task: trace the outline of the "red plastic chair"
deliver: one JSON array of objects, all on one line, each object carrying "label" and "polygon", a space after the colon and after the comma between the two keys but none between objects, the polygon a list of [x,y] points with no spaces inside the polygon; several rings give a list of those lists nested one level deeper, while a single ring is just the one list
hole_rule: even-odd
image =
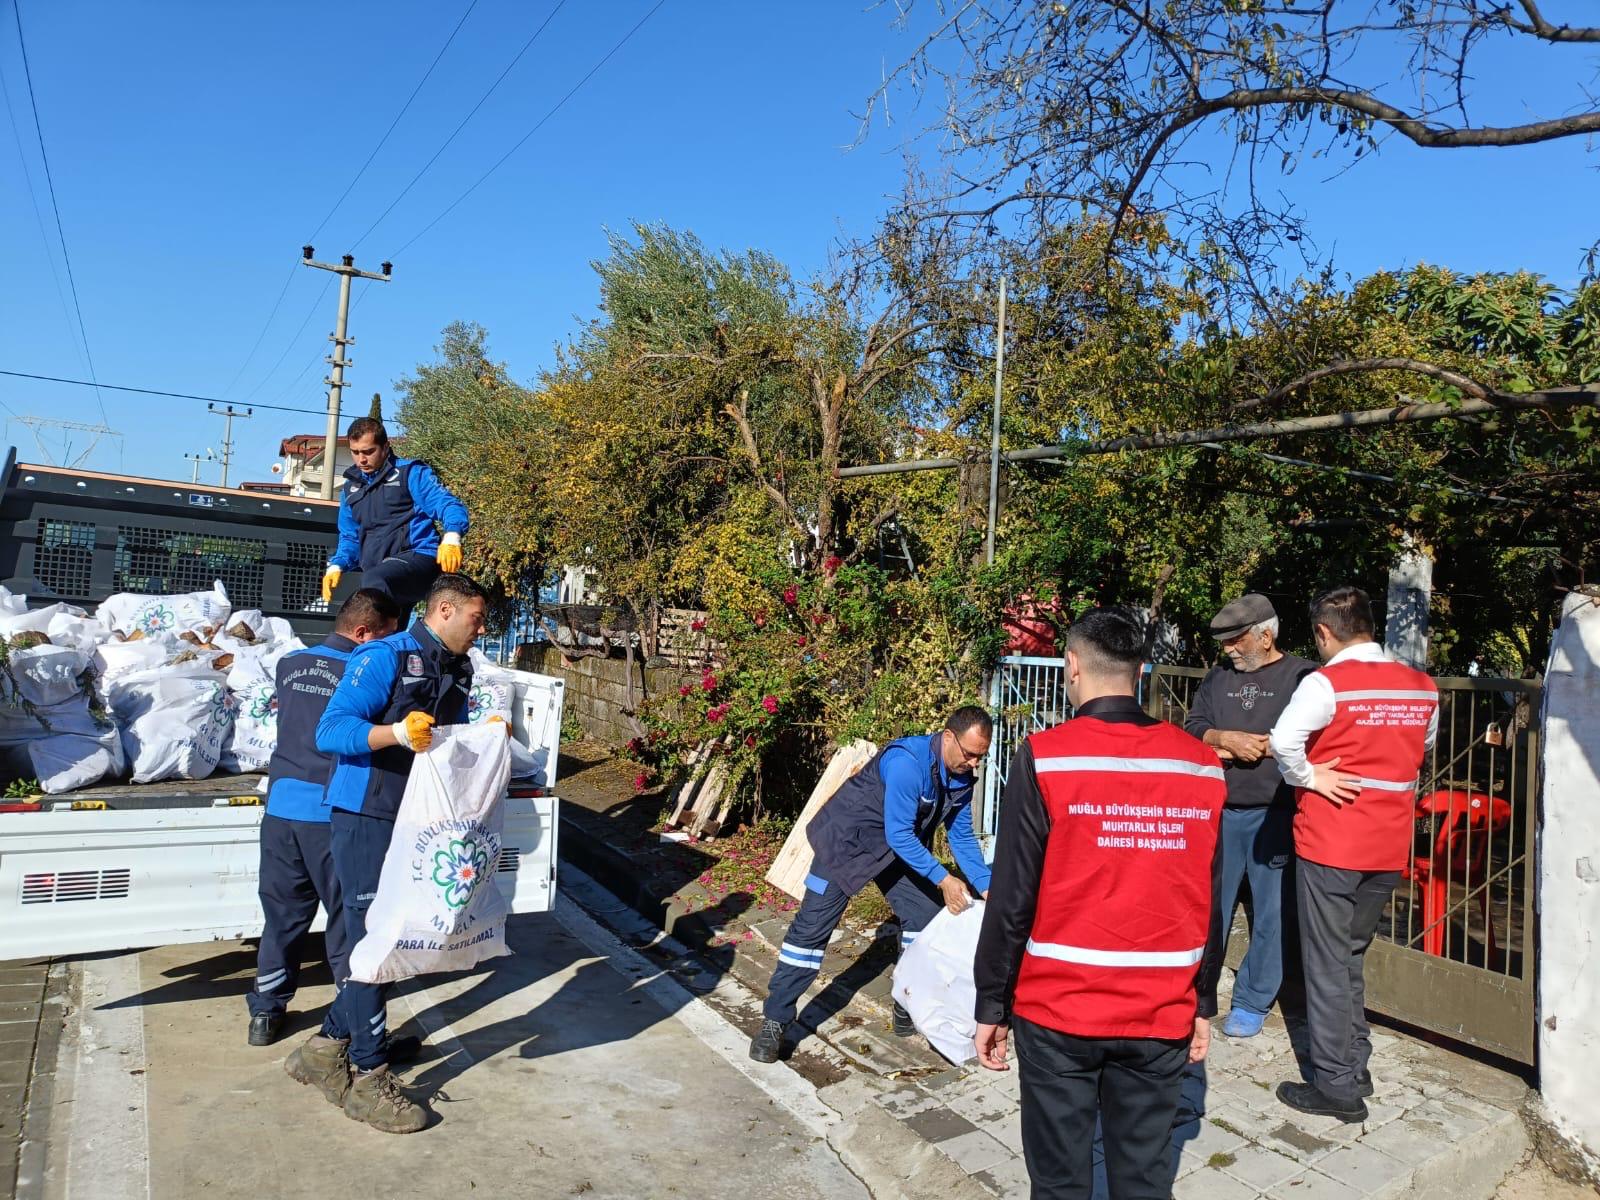
[{"label": "red plastic chair", "polygon": [[1428,857],[1417,857],[1403,876],[1414,880],[1423,894],[1423,952],[1437,956],[1443,956],[1450,883],[1460,883],[1470,889],[1481,888],[1479,896],[1484,916],[1487,952],[1492,957],[1496,949],[1488,889],[1482,886],[1487,878],[1489,835],[1504,831],[1511,821],[1512,807],[1505,799],[1469,790],[1441,789],[1420,797],[1415,808],[1418,818],[1439,818],[1438,830]]}]

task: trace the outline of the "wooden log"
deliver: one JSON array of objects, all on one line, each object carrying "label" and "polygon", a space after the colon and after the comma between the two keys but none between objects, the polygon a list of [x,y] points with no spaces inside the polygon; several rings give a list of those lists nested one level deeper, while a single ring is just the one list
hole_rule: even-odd
[{"label": "wooden log", "polygon": [[704,779],[704,774],[699,769],[711,752],[714,741],[706,741],[697,746],[690,756],[688,764],[688,775],[679,787],[672,812],[666,823],[671,828],[680,827],[683,823],[685,813],[689,810],[693,800]]},{"label": "wooden log", "polygon": [[[691,834],[697,837],[704,835],[715,819],[719,809],[723,807],[724,792],[729,790],[729,774],[726,757],[719,755],[706,774],[705,780],[696,797],[694,809],[694,820],[689,826]],[[721,744],[725,749],[729,739],[724,739]]]},{"label": "wooden log", "polygon": [[806,879],[812,864],[813,852],[806,834],[807,827],[816,814],[844,782],[869,763],[878,752],[878,747],[870,741],[858,740],[836,752],[812,792],[803,810],[765,877],[767,882],[797,899],[803,899]]}]

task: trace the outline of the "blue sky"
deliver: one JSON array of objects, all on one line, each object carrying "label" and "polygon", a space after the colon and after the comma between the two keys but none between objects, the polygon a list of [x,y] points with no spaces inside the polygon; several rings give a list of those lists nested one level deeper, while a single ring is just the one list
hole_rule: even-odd
[{"label": "blue sky", "polygon": [[[867,233],[902,179],[901,137],[918,123],[902,100],[900,125],[851,150],[863,97],[912,44],[888,7],[832,0],[797,3],[671,0],[475,194],[402,254],[400,249],[545,114],[652,6],[655,0],[569,0],[455,142],[367,239],[355,245],[555,6],[555,0],[480,0],[409,112],[314,244],[325,262],[353,249],[366,269],[393,255],[394,282],[371,286],[354,311],[347,406],[356,410],[427,356],[449,320],[479,320],[518,377],[532,377],[596,303],[590,260],[604,253],[604,229],[657,220],[692,230],[710,245],[769,250],[803,276],[821,269],[839,236]],[[91,350],[101,380],[321,411],[334,296],[327,274],[294,267],[301,246],[355,173],[467,8],[467,0],[232,5],[171,0],[20,0],[33,80]],[[1393,142],[1376,161],[1332,179],[1305,167],[1289,184],[1319,237],[1350,273],[1429,260],[1467,271],[1527,267],[1573,283],[1580,248],[1595,236],[1596,160],[1576,141],[1510,152],[1423,153]],[[0,69],[22,148],[0,127],[0,367],[86,378],[74,320],[58,298],[51,265],[66,289],[8,0],[0,0]],[[125,437],[94,452],[89,467],[188,479],[186,453],[219,446],[222,422],[198,402],[105,393],[106,417]],[[282,436],[323,429],[320,416],[262,410],[236,427],[235,480],[266,477]],[[101,414],[92,390],[0,377],[0,402],[16,412],[93,423]],[[1513,117],[1550,73],[1548,50],[1481,84],[1487,99]],[[37,459],[30,433],[0,411],[8,440]],[[1592,74],[1593,52],[1571,49],[1572,80]],[[289,289],[253,356],[250,352],[287,277]],[[45,233],[37,226],[23,163],[37,192]]]}]

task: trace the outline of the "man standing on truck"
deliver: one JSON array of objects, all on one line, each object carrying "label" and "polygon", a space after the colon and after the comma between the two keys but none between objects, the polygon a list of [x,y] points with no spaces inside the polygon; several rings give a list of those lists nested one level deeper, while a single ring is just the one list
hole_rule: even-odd
[{"label": "man standing on truck", "polygon": [[[973,828],[971,809],[975,766],[988,751],[994,725],[988,713],[974,705],[955,709],[940,732],[892,741],[871,762],[844,783],[815,816],[805,832],[815,852],[802,903],[781,946],[764,1009],[764,1020],[748,1048],[751,1059],[766,1064],[779,1060],[784,1031],[796,1016],[799,1000],[819,973],[826,947],[852,896],[875,881],[901,922],[900,948],[910,945],[942,906],[958,914],[972,903],[972,889],[986,896],[990,875]],[[967,880],[959,879],[938,862],[930,848],[938,826],[947,828],[949,845]],[[893,1033],[904,1038],[916,1032],[908,1012],[896,1002],[893,1008]]]},{"label": "man standing on truck", "polygon": [[[336,757],[327,795],[331,812],[331,849],[343,903],[346,943],[353,948],[365,934],[367,910],[374,899],[414,755],[430,748],[433,725],[463,724],[473,672],[466,653],[485,628],[486,597],[481,587],[463,574],[444,574],[429,589],[425,614],[405,631],[357,648],[316,729],[317,748]],[[409,1098],[392,1075],[386,1036],[386,986],[346,980],[320,1030],[287,1058],[286,1071],[299,1082],[316,1085],[330,1102],[341,1105],[348,1116],[388,1133],[414,1133],[427,1125],[428,1109]]]},{"label": "man standing on truck", "polygon": [[[432,467],[419,460],[400,458],[393,453],[384,424],[372,417],[362,417],[350,423],[346,441],[355,465],[345,470],[338,517],[339,540],[322,580],[322,599],[329,604],[345,569],[361,568],[363,586],[388,591],[408,614],[441,573],[457,573],[462,567],[461,540],[470,525],[465,505],[442,485]],[[436,523],[444,525],[443,536],[436,530]]]},{"label": "man standing on truck", "polygon": [[334,760],[316,748],[316,728],[356,646],[394,633],[401,611],[389,593],[363,587],[344,602],[337,615],[333,633],[319,646],[294,651],[280,659],[275,671],[278,741],[270,760],[266,813],[261,824],[259,890],[265,921],[258,949],[255,986],[248,995],[250,1046],[268,1046],[277,1040],[297,984],[303,943],[316,915],[319,900],[328,917],[324,944],[336,987],[344,984],[349,946],[343,935],[341,899],[330,847],[329,809],[325,795]]}]

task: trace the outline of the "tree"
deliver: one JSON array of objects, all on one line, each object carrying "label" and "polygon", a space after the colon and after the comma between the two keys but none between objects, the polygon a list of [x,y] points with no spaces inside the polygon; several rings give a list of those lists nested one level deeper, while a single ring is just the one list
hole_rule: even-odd
[{"label": "tree", "polygon": [[[1062,222],[1098,212],[1112,223],[1108,252],[1118,252],[1137,231],[1128,221],[1134,213],[1163,212],[1174,230],[1174,250],[1202,274],[1218,275],[1225,263],[1259,265],[1263,248],[1303,237],[1294,212],[1263,182],[1292,170],[1304,157],[1353,160],[1378,149],[1387,134],[1422,148],[1512,147],[1600,132],[1600,108],[1579,87],[1572,47],[1600,43],[1600,25],[1576,26],[1550,20],[1534,0],[1446,0],[1361,3],[1326,0],[1188,0],[1178,4],[1147,0],[937,0],[940,23],[868,102],[884,109],[898,85],[941,94],[939,133],[951,160],[949,184],[907,199],[901,217],[995,233],[997,217],[1013,212],[1035,246]],[[1571,95],[1544,114],[1516,109],[1480,120],[1472,102],[1476,79],[1497,71],[1496,53],[1515,42],[1541,47],[1548,60],[1546,79],[1572,79]],[[1242,211],[1230,211],[1225,193],[1232,178],[1244,181]]]},{"label": "tree", "polygon": [[377,421],[381,423],[382,419],[382,410],[381,393],[375,392],[372,397],[368,415],[369,419]]}]

